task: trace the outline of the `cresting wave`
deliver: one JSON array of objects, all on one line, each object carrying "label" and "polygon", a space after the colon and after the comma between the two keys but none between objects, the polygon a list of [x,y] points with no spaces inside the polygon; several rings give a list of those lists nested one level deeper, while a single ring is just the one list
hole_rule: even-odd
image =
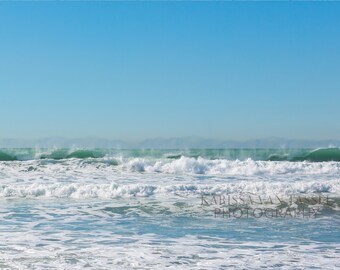
[{"label": "cresting wave", "polygon": [[18,159],[14,156],[12,156],[2,151],[0,151],[0,161],[13,161]]},{"label": "cresting wave", "polygon": [[99,150],[78,150],[72,151],[68,149],[61,149],[50,151],[46,149],[4,149],[0,151],[0,161],[28,160],[41,159],[52,159],[56,160],[65,159],[76,158],[80,159],[93,158],[99,158],[105,156],[104,152]]},{"label": "cresting wave", "polygon": [[0,198],[36,198],[40,197],[47,198],[62,198],[85,199],[98,198],[105,199],[139,197],[149,197],[154,196],[162,198],[176,197],[183,198],[198,198],[202,194],[237,194],[246,193],[260,195],[272,195],[287,196],[299,194],[329,194],[340,198],[340,180],[332,180],[325,183],[321,183],[317,181],[311,181],[288,183],[283,183],[260,181],[254,181],[250,183],[246,181],[231,182],[222,184],[169,184],[165,185],[159,184],[119,184],[115,183],[107,184],[81,183],[52,183],[46,184],[42,183],[24,184],[16,184],[0,185]]},{"label": "cresting wave", "polygon": [[230,193],[251,192],[259,194],[290,194],[329,193],[340,197],[340,162],[315,163],[307,162],[294,162],[254,161],[249,159],[244,161],[234,160],[209,160],[201,158],[194,158],[182,157],[174,160],[160,159],[153,160],[141,158],[122,158],[114,161],[106,158],[96,159],[37,160],[12,162],[0,162],[0,197],[85,198],[107,198],[130,197],[169,196],[177,195],[181,197],[194,196],[202,193]]},{"label": "cresting wave", "polygon": [[26,175],[47,175],[58,172],[54,177],[60,177],[61,173],[65,173],[69,177],[74,177],[72,171],[77,171],[89,176],[95,176],[98,174],[111,175],[115,175],[128,172],[135,173],[181,175],[230,176],[259,176],[292,175],[327,175],[340,176],[340,162],[309,162],[303,161],[299,162],[279,161],[257,161],[250,159],[245,160],[205,159],[200,157],[196,158],[186,157],[183,156],[178,159],[127,158],[122,157],[112,158],[65,159],[61,160],[48,159],[25,161],[8,161],[0,162],[0,178],[12,177],[15,175],[19,178]]},{"label": "cresting wave", "polygon": [[273,161],[286,161],[284,160],[291,161],[306,161],[319,162],[336,161],[340,161],[340,149],[336,148],[329,148],[325,149],[319,149],[311,151],[308,153],[304,155],[298,156],[293,156],[289,157],[288,155],[280,155],[274,154],[270,156],[269,156],[268,160]]},{"label": "cresting wave", "polygon": [[208,160],[200,157],[196,159],[196,158],[181,157],[180,159],[170,161],[162,160],[152,161],[140,158],[135,158],[122,163],[119,167],[131,171],[153,173],[182,174],[222,175],[282,175],[305,174],[309,175],[318,174],[340,174],[340,163],[336,162],[319,163],[301,162],[292,162],[256,161],[249,159],[243,161],[237,160],[226,160],[222,159],[212,160]]},{"label": "cresting wave", "polygon": [[93,158],[114,157],[120,156],[128,158],[138,158],[161,159],[179,159],[182,157],[202,158],[212,160],[218,159],[235,160],[243,160],[250,159],[258,161],[300,161],[319,162],[340,161],[340,148],[304,149],[189,149],[167,150],[144,149],[140,150],[95,149],[52,149],[30,148],[17,149],[0,149],[0,161],[30,160],[45,159],[52,159],[56,160],[76,158],[81,159]]}]

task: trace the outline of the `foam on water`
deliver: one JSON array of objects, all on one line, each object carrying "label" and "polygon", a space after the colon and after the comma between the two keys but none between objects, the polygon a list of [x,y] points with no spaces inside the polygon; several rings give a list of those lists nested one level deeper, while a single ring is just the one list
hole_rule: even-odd
[{"label": "foam on water", "polygon": [[19,269],[46,269],[56,267],[60,269],[200,269],[261,269],[265,268],[296,269],[310,268],[323,269],[339,269],[340,247],[338,229],[340,225],[339,207],[323,209],[318,219],[255,219],[215,218],[211,208],[202,206],[200,196],[215,194],[252,194],[264,196],[317,195],[329,196],[340,203],[340,162],[278,161],[257,160],[249,158],[239,159],[196,157],[172,154],[171,158],[163,153],[149,154],[121,155],[116,153],[104,156],[96,152],[56,151],[40,153],[38,159],[0,161],[0,268]]},{"label": "foam on water", "polygon": [[161,159],[155,160],[149,160],[140,158],[94,159],[81,160],[77,159],[58,160],[41,160],[0,162],[0,197],[75,198],[108,198],[140,196],[171,196],[175,193],[185,196],[196,196],[202,193],[229,193],[250,192],[280,194],[284,195],[298,193],[331,193],[340,196],[340,162],[323,162],[319,163],[303,162],[291,162],[255,161],[248,159],[244,161],[211,160],[182,157],[180,159],[172,160]]},{"label": "foam on water", "polygon": [[30,198],[75,198],[80,199],[95,198],[110,199],[108,198],[135,197],[144,197],[157,196],[158,198],[165,197],[171,197],[175,194],[183,197],[198,197],[202,194],[228,194],[255,193],[260,195],[264,195],[268,194],[277,195],[312,194],[327,193],[334,195],[340,195],[340,180],[331,180],[323,183],[316,181],[312,181],[296,183],[279,183],[264,181],[255,181],[251,183],[247,181],[233,181],[229,183],[221,184],[188,184],[153,185],[139,184],[96,184],[66,183],[57,183],[45,184],[41,183],[25,184],[9,184],[0,186],[0,197],[7,198],[13,197]]},{"label": "foam on water", "polygon": [[126,168],[132,171],[143,172],[156,172],[174,174],[190,174],[223,175],[259,175],[292,174],[338,174],[340,171],[340,163],[336,162],[315,163],[307,162],[290,162],[256,161],[249,159],[244,161],[236,160],[226,160],[222,159],[214,160],[209,160],[199,157],[197,159],[183,156],[179,159],[168,162],[170,161],[159,160],[155,162],[140,158],[128,160],[126,163],[121,164],[122,168]]},{"label": "foam on water", "polygon": [[[118,156],[113,158],[79,159],[69,159],[58,161],[53,159],[39,160],[32,160],[24,162],[16,161],[7,162],[5,161],[0,162],[0,168],[6,166],[8,170],[14,169],[28,165],[37,170],[42,170],[47,166],[52,166],[55,164],[63,165],[66,169],[91,167],[91,165],[95,168],[99,166],[102,170],[104,166],[109,165],[117,166],[116,170],[122,171],[176,174],[182,175],[185,174],[224,175],[258,175],[297,174],[340,174],[340,162],[309,162],[305,161],[299,162],[277,161],[255,161],[251,159],[241,160],[233,160],[219,159],[213,160],[201,158],[182,157],[178,159],[169,159],[125,158]],[[46,167],[46,171],[50,168]]]},{"label": "foam on water", "polygon": [[[90,245],[84,245],[79,251],[73,245],[68,248],[60,243],[55,244],[55,248],[46,249],[33,246],[25,248],[25,253],[19,245],[14,247],[0,259],[4,266],[12,265],[16,268],[29,268],[34,264],[36,269],[45,269],[50,266],[58,266],[58,269],[85,269],[129,269],[266,269],[336,269],[340,267],[339,260],[339,251],[337,245],[304,244],[298,245],[293,243],[233,242],[218,238],[206,239],[188,236],[175,239],[163,239],[163,243],[158,241],[157,235],[144,235],[142,240],[135,239],[122,245],[116,244],[125,240],[118,237],[111,239],[111,245],[101,244],[98,238],[96,246]],[[28,240],[33,241],[37,240],[28,236]],[[103,242],[108,242],[107,238],[102,238]]]},{"label": "foam on water", "polygon": [[[166,211],[155,213],[148,211],[143,215],[135,215],[129,211],[135,207],[137,200],[132,206],[121,201],[117,203],[109,202],[94,203],[64,202],[57,204],[52,202],[38,203],[33,201],[19,202],[10,201],[6,205],[2,204],[0,208],[0,216],[4,223],[0,225],[2,232],[6,227],[6,233],[1,233],[0,256],[0,265],[5,268],[20,269],[32,268],[43,269],[56,267],[60,269],[166,269],[261,269],[266,268],[295,269],[304,268],[335,269],[339,267],[340,246],[337,242],[337,236],[332,234],[339,224],[339,219],[322,218],[318,220],[218,220],[207,216],[191,217],[183,211],[180,216],[168,215]],[[145,208],[140,204],[140,209]]]}]

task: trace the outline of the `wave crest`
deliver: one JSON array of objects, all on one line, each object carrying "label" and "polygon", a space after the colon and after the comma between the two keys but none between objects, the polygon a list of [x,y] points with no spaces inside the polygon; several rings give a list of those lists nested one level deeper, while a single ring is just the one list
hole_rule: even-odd
[{"label": "wave crest", "polygon": [[165,198],[174,196],[199,198],[200,194],[229,194],[252,193],[256,192],[257,195],[276,195],[311,194],[327,193],[340,194],[340,180],[332,180],[325,183],[321,183],[317,181],[309,181],[289,183],[283,183],[263,181],[256,181],[250,182],[246,181],[230,182],[219,184],[204,184],[200,183],[190,184],[121,184],[114,183],[108,184],[72,183],[56,183],[45,184],[41,183],[25,184],[20,185],[14,184],[4,185],[0,186],[0,197],[12,197],[35,198],[39,197],[50,198],[74,198],[79,199],[100,198],[107,199],[118,198],[141,197],[159,196]]},{"label": "wave crest", "polygon": [[22,149],[0,149],[0,161],[27,160],[50,159],[58,160],[75,158],[80,159],[103,158],[103,157],[114,158],[121,156],[125,158],[161,159],[172,160],[177,160],[182,158],[183,156],[197,159],[200,157],[210,160],[220,159],[231,160],[245,160],[250,159],[258,161],[300,161],[319,162],[340,161],[340,149],[336,148],[325,148],[313,150],[309,149],[198,149],[158,150],[148,149],[132,150],[102,149],[57,149],[26,148]]},{"label": "wave crest", "polygon": [[216,175],[260,175],[291,174],[340,174],[340,163],[336,162],[319,163],[301,162],[290,162],[256,161],[249,159],[243,161],[239,160],[226,160],[222,159],[214,160],[208,160],[200,157],[196,159],[197,158],[182,157],[179,159],[169,161],[165,160],[152,161],[139,158],[130,160],[120,165],[123,169],[136,172],[162,173],[173,174],[193,174]]}]

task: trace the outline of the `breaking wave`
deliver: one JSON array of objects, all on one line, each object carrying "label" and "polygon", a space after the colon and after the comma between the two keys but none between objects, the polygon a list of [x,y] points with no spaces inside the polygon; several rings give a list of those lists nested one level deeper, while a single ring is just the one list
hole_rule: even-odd
[{"label": "breaking wave", "polygon": [[52,159],[56,160],[76,158],[80,159],[97,158],[122,156],[128,158],[164,159],[173,160],[181,159],[183,157],[188,157],[197,159],[202,158],[210,160],[222,159],[229,160],[244,160],[251,159],[257,161],[300,161],[319,162],[340,161],[340,149],[336,148],[308,149],[198,149],[158,150],[152,149],[130,150],[104,149],[52,149],[30,148],[25,148],[21,149],[0,149],[0,161],[28,160],[47,159]]},{"label": "breaking wave", "polygon": [[53,159],[44,159],[25,161],[4,161],[0,163],[0,177],[2,167],[7,166],[2,172],[4,175],[10,168],[12,173],[23,172],[43,172],[47,174],[54,170],[64,171],[66,170],[96,173],[110,173],[112,174],[125,172],[179,175],[234,176],[261,176],[284,175],[331,175],[340,176],[340,162],[316,162],[298,161],[294,162],[286,161],[258,161],[250,159],[242,160],[235,160],[217,159],[211,160],[200,157],[196,158],[182,156],[178,159],[130,158],[118,157],[114,158],[110,157],[98,158],[73,158],[57,160]]},{"label": "breaking wave", "polygon": [[168,160],[163,160],[151,161],[146,159],[138,158],[131,159],[124,162],[120,165],[122,169],[126,169],[130,171],[139,172],[157,173],[178,174],[191,174],[214,175],[257,175],[300,174],[305,174],[309,175],[314,174],[340,174],[340,163],[336,162],[317,163],[302,161],[304,162],[290,162],[256,161],[249,159],[243,161],[239,160],[223,160],[225,159],[211,160],[205,159],[200,157],[196,159],[196,158],[183,157],[169,162]]},{"label": "breaking wave", "polygon": [[310,181],[289,183],[285,182],[284,183],[260,181],[247,182],[247,181],[230,182],[221,184],[166,184],[119,184],[115,183],[107,184],[79,183],[54,183],[46,184],[42,183],[24,184],[20,185],[18,184],[0,185],[0,197],[7,198],[11,197],[34,198],[40,197],[51,198],[68,198],[81,199],[98,198],[107,199],[118,198],[158,196],[163,197],[172,197],[176,195],[180,197],[191,197],[198,198],[202,194],[229,194],[252,193],[256,192],[257,195],[275,195],[286,196],[298,194],[316,194],[327,193],[340,195],[340,180],[332,180],[327,182],[321,183],[317,181]]}]

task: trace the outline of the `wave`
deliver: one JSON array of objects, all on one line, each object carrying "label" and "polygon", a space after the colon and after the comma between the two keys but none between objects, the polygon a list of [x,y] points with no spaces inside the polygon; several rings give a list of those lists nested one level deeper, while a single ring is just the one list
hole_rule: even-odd
[{"label": "wave", "polygon": [[75,159],[90,159],[108,157],[115,158],[119,157],[130,158],[137,158],[165,160],[178,160],[184,157],[197,159],[202,158],[209,160],[244,160],[251,159],[255,161],[289,161],[294,162],[298,161],[321,162],[340,161],[340,148],[306,149],[201,149],[155,150],[151,149],[129,150],[105,149],[53,149],[27,148],[25,149],[0,149],[0,161],[28,160],[45,159],[52,159],[56,160],[77,158]]},{"label": "wave", "polygon": [[[243,160],[235,160],[217,159],[213,160],[201,158],[191,158],[183,156],[177,159],[127,158],[121,157],[113,158],[109,157],[99,158],[72,158],[59,160],[51,159],[43,159],[20,162],[16,161],[0,162],[0,177],[3,179],[8,178],[12,178],[14,173],[19,178],[29,176],[20,172],[29,172],[33,178],[33,171],[39,174],[55,176],[55,171],[78,171],[82,173],[84,177],[92,176],[95,177],[108,177],[115,174],[127,173],[131,173],[135,176],[142,174],[194,175],[217,176],[221,177],[228,176],[259,176],[263,177],[274,176],[312,176],[339,177],[340,173],[340,162],[312,162],[300,161],[296,162],[284,161],[255,161],[251,159]],[[75,176],[71,173],[66,173],[71,178]]]},{"label": "wave", "polygon": [[54,160],[65,159],[68,155],[69,153],[67,149],[59,149],[57,150],[56,150],[49,154],[43,154],[40,156],[38,157],[41,159],[56,159]]},{"label": "wave", "polygon": [[255,181],[251,182],[245,181],[231,182],[220,184],[167,184],[119,184],[115,183],[107,184],[79,183],[54,183],[46,184],[42,183],[24,184],[9,184],[0,186],[0,198],[10,198],[14,197],[29,198],[35,198],[39,197],[48,198],[70,198],[81,199],[100,198],[105,199],[139,197],[147,197],[156,196],[161,199],[177,196],[183,198],[199,198],[203,194],[208,195],[215,194],[230,195],[249,194],[279,196],[301,195],[316,194],[329,194],[337,199],[340,195],[340,180],[332,180],[325,183],[321,183],[317,181],[308,181],[289,183],[284,183],[260,181]]},{"label": "wave", "polygon": [[[318,162],[329,161],[340,161],[340,149],[336,148],[330,148],[326,149],[319,149],[311,152],[304,157],[303,160]],[[298,159],[294,159],[293,161],[297,160]]]},{"label": "wave", "polygon": [[50,154],[40,156],[40,159],[57,159],[55,160],[63,159],[76,158],[80,159],[93,158],[99,158],[104,157],[105,154],[99,151],[91,150],[77,150],[70,153],[69,152],[67,149],[62,149],[54,151]]},{"label": "wave", "polygon": [[340,149],[336,148],[327,148],[323,149],[318,149],[310,151],[303,155],[299,156],[280,155],[276,154],[271,155],[267,160],[270,161],[303,161],[318,162],[339,161],[340,161]]},{"label": "wave", "polygon": [[57,150],[51,149],[5,149],[2,151],[0,151],[0,161],[28,160],[47,159],[59,160],[66,159],[76,158],[77,159],[100,158],[104,157],[106,154],[105,150],[97,149],[92,150],[82,149],[77,150],[67,149],[55,149]]},{"label": "wave", "polygon": [[4,152],[0,151],[0,161],[12,161],[17,160],[16,158]]},{"label": "wave", "polygon": [[201,158],[182,157],[174,160],[158,160],[154,161],[141,158],[136,158],[125,160],[121,160],[120,167],[129,171],[138,172],[156,173],[177,174],[225,175],[275,175],[298,174],[304,174],[308,175],[317,174],[340,174],[340,163],[336,162],[317,163],[315,162],[296,162],[282,161],[278,162],[270,161],[256,161],[249,159],[243,161],[239,160],[228,160],[222,159],[212,160]]}]

